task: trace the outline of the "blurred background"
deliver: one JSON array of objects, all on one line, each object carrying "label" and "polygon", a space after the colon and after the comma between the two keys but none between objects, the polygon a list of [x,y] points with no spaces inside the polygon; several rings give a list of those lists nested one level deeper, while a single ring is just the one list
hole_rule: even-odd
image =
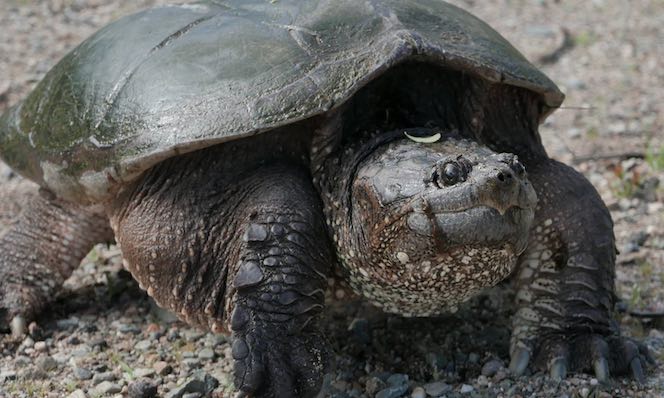
[{"label": "blurred background", "polygon": [[[370,396],[394,386],[409,384],[404,396],[447,394],[482,396],[663,396],[664,386],[664,230],[664,0],[590,0],[586,1],[520,0],[452,0],[454,4],[484,19],[557,83],[567,96],[565,103],[541,127],[542,137],[551,156],[576,167],[595,185],[613,214],[619,251],[617,268],[618,318],[624,333],[647,341],[661,365],[650,373],[648,387],[638,387],[623,379],[610,386],[599,386],[591,376],[578,375],[556,386],[540,376],[513,381],[503,368],[506,362],[507,314],[485,313],[502,299],[493,297],[472,303],[458,315],[435,322],[386,318],[358,305],[330,313],[329,336],[336,348],[339,369],[326,380],[326,395],[341,397]],[[180,397],[186,393],[224,397],[230,389],[230,347],[223,336],[211,336],[188,328],[154,307],[122,270],[116,248],[99,247],[84,261],[53,310],[24,342],[0,336],[0,396],[73,397],[125,395],[144,386],[146,398],[151,391],[146,385],[158,386],[159,396]],[[0,112],[18,102],[65,53],[106,23],[139,9],[166,3],[160,0],[0,0]],[[3,184],[16,177],[0,163],[0,199]]]}]

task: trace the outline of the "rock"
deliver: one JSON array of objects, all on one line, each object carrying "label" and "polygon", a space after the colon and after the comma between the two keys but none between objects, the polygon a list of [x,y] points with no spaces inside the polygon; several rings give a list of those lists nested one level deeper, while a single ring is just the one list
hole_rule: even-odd
[{"label": "rock", "polygon": [[408,389],[408,385],[406,384],[404,385],[391,386],[379,391],[375,396],[375,398],[397,398],[401,397],[405,393],[406,393]]},{"label": "rock", "polygon": [[171,373],[173,369],[171,365],[166,362],[162,361],[158,361],[154,363],[153,367],[158,375],[163,376],[167,375]]},{"label": "rock", "polygon": [[198,352],[198,358],[202,359],[203,360],[212,360],[214,359],[216,355],[214,351],[212,349],[208,348],[204,348]]},{"label": "rock", "polygon": [[109,371],[105,372],[103,372],[94,374],[92,380],[94,384],[98,384],[103,382],[107,382],[114,381],[118,378],[111,372]]},{"label": "rock", "polygon": [[475,391],[474,390],[473,386],[467,384],[463,384],[461,387],[460,392],[463,394],[469,393],[473,391]]},{"label": "rock", "polygon": [[182,398],[201,398],[202,396],[202,394],[200,393],[187,393],[182,396]]},{"label": "rock", "polygon": [[71,352],[71,356],[81,358],[79,357],[84,357],[88,355],[92,352],[92,348],[89,346],[84,344],[77,347],[73,350]]},{"label": "rock", "polygon": [[422,387],[419,386],[414,388],[411,394],[411,398],[426,398],[426,394],[427,395],[423,387]]},{"label": "rock", "polygon": [[407,385],[409,379],[408,375],[402,374],[394,374],[390,376],[389,376],[387,380],[387,384],[390,386],[396,386]]},{"label": "rock", "polygon": [[336,390],[341,391],[345,391],[347,390],[349,385],[347,381],[341,380],[335,380],[330,383],[330,386]]},{"label": "rock", "polygon": [[39,357],[36,362],[37,369],[47,372],[51,371],[57,368],[58,364],[53,358],[49,356],[44,356],[46,357]]},{"label": "rock", "polygon": [[186,393],[199,393],[205,395],[209,395],[219,384],[218,380],[206,373],[199,373],[187,381],[182,385],[174,388],[169,393],[165,395],[165,398],[183,398]]},{"label": "rock", "polygon": [[15,371],[7,370],[8,371],[4,371],[0,372],[0,382],[8,381],[11,380],[15,380],[17,375]]},{"label": "rock", "polygon": [[187,329],[183,331],[184,338],[187,340],[191,342],[196,341],[203,337],[205,333],[199,330],[195,329]]},{"label": "rock", "polygon": [[67,398],[87,398],[87,397],[84,391],[80,389],[77,389],[67,396]]},{"label": "rock", "polygon": [[481,387],[486,387],[489,383],[487,376],[481,375],[477,377],[477,384]]},{"label": "rock", "polygon": [[379,391],[383,389],[386,385],[384,381],[377,377],[373,376],[368,379],[365,384],[365,389],[368,394],[372,396],[376,394]]},{"label": "rock", "polygon": [[145,379],[141,379],[131,382],[128,386],[127,393],[130,398],[152,398],[157,396],[157,387],[151,380]]},{"label": "rock", "polygon": [[144,339],[146,340],[142,340],[135,344],[134,348],[137,350],[141,351],[145,351],[149,349],[152,345],[152,341],[148,339]]},{"label": "rock", "polygon": [[46,342],[43,341],[39,341],[34,343],[34,349],[38,352],[45,352],[48,350]]},{"label": "rock", "polygon": [[133,375],[137,378],[147,378],[151,377],[155,375],[155,370],[151,368],[138,368],[134,370]]},{"label": "rock", "polygon": [[93,375],[91,371],[85,368],[77,367],[73,368],[73,373],[76,379],[81,380],[88,380],[92,379]]},{"label": "rock", "polygon": [[364,318],[354,318],[348,327],[348,330],[352,332],[353,337],[360,343],[365,344],[369,344],[371,341],[371,333],[368,320]]},{"label": "rock", "polygon": [[475,364],[479,362],[480,356],[476,353],[470,353],[468,356],[468,362],[472,363],[470,364]]},{"label": "rock", "polygon": [[423,386],[427,394],[434,397],[439,397],[446,393],[450,392],[453,388],[449,385],[442,381],[436,381],[438,382],[429,383]]},{"label": "rock", "polygon": [[125,334],[132,334],[137,335],[141,333],[141,329],[138,327],[132,324],[124,324],[120,323],[116,325],[118,332]]},{"label": "rock", "polygon": [[104,339],[100,337],[90,340],[88,343],[90,347],[94,348],[98,347],[101,351],[102,350],[108,347],[108,344],[105,339]]},{"label": "rock", "polygon": [[500,369],[504,368],[504,365],[502,361],[497,359],[492,359],[485,363],[481,370],[481,374],[485,376],[490,377],[496,374]]},{"label": "rock", "polygon": [[195,369],[201,367],[201,363],[200,359],[196,358],[186,358],[181,361],[182,366],[183,365],[189,369]]},{"label": "rock", "polygon": [[70,317],[72,318],[63,319],[56,321],[56,325],[58,329],[74,329],[78,327],[80,320],[76,317]]},{"label": "rock", "polygon": [[103,381],[93,388],[90,395],[99,395],[114,394],[118,393],[122,391],[122,387],[118,384],[107,381]]}]

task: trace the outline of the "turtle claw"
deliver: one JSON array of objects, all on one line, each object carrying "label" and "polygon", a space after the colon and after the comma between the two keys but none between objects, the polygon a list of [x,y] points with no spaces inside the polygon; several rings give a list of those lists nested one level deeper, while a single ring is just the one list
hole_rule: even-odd
[{"label": "turtle claw", "polygon": [[568,366],[568,362],[566,358],[557,358],[550,367],[550,377],[555,380],[559,381],[565,379],[567,372]]},{"label": "turtle claw", "polygon": [[608,382],[610,376],[608,363],[605,357],[601,357],[596,359],[593,363],[593,367],[596,377],[598,381],[603,383]]},{"label": "turtle claw", "polygon": [[23,337],[27,334],[27,324],[25,318],[21,315],[17,315],[12,318],[10,323],[10,327],[11,333],[14,338],[19,339]]},{"label": "turtle claw", "polygon": [[646,368],[652,364],[652,354],[644,344],[619,335],[605,336],[593,334],[572,338],[561,336],[557,337],[549,336],[532,346],[533,355],[524,342],[519,342],[517,347],[513,349],[510,371],[517,376],[521,375],[529,365],[541,371],[547,371],[551,379],[562,380],[570,373],[579,372],[587,372],[593,374],[600,383],[608,383],[612,376],[623,375],[630,375],[638,384],[645,384],[646,380],[645,373]]},{"label": "turtle claw", "polygon": [[642,365],[641,364],[641,359],[637,357],[632,360],[630,364],[631,371],[634,378],[638,383],[642,385],[645,384],[645,377]]},{"label": "turtle claw", "polygon": [[515,375],[519,376],[523,374],[528,366],[530,359],[530,351],[526,348],[520,347],[515,350],[513,355],[509,366],[509,370]]}]

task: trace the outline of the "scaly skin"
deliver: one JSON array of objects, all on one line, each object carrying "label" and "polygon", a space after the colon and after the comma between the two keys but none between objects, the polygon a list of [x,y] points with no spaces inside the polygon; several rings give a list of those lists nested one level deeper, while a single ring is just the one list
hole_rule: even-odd
[{"label": "scaly skin", "polygon": [[513,319],[513,330],[510,350],[512,359],[510,367],[515,374],[522,374],[532,358],[535,368],[546,370],[555,378],[564,378],[567,372],[593,371],[601,382],[608,380],[610,374],[632,373],[639,382],[644,382],[643,368],[650,359],[647,350],[642,344],[622,336],[611,315],[614,305],[615,246],[612,221],[609,213],[598,194],[585,178],[569,167],[555,161],[540,161],[531,168],[529,174],[539,198],[534,227],[531,232],[528,250],[521,256],[519,268],[515,274],[517,289],[517,304],[519,308]]},{"label": "scaly skin", "polygon": [[12,211],[18,211],[10,216],[0,217],[10,221],[4,230],[0,230],[0,329],[10,328],[17,337],[25,332],[24,324],[33,318],[53,300],[64,282],[96,243],[112,240],[113,236],[103,212],[87,209],[56,198],[32,184],[19,184],[11,193],[15,195],[13,202]]},{"label": "scaly skin", "polygon": [[[320,202],[306,170],[297,161],[287,162],[288,155],[266,145],[266,152],[249,140],[235,149],[246,151],[248,157],[259,156],[267,163],[251,162],[241,165],[223,164],[234,146],[218,147],[164,162],[150,171],[109,208],[110,218],[127,267],[158,304],[173,311],[187,322],[214,332],[231,332],[235,384],[240,396],[248,395],[262,397],[313,396],[318,392],[323,375],[330,362],[327,347],[319,328],[318,319],[323,306],[327,275],[334,261],[325,231]],[[269,158],[281,156],[286,159],[276,161]]]}]

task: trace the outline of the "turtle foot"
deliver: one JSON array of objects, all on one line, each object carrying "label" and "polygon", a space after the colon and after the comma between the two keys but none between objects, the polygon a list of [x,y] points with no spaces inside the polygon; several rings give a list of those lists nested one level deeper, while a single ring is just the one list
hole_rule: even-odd
[{"label": "turtle foot", "polygon": [[600,382],[608,382],[611,376],[630,374],[639,384],[645,383],[645,368],[654,364],[655,362],[648,349],[644,344],[627,337],[617,336],[603,336],[596,334],[589,334],[570,339],[563,336],[556,336],[544,339],[540,345],[536,348],[534,357],[526,344],[517,344],[511,355],[510,370],[517,375],[523,374],[531,361],[534,368],[549,372],[550,376],[555,379],[564,379],[569,372],[592,372]]},{"label": "turtle foot", "polygon": [[316,396],[320,389],[324,373],[330,360],[325,341],[320,334],[286,335],[279,337],[279,333],[274,331],[274,326],[270,328],[257,326],[244,335],[233,334],[232,354],[235,360],[234,371],[234,380],[237,391],[236,398],[245,397],[265,398],[272,397],[285,397],[289,396],[308,397]]}]

